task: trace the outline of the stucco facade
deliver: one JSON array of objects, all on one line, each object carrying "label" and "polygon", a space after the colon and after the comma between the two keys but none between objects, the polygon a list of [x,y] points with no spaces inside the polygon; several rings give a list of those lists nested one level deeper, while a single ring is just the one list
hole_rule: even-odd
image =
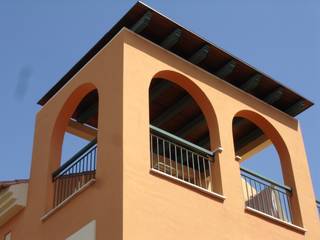
[{"label": "stucco facade", "polygon": [[[290,116],[225,82],[192,64],[141,37],[128,29],[124,28],[61,89],[47,102],[37,114],[27,206],[23,211],[0,228],[0,237],[11,231],[12,239],[53,240],[67,239],[88,223],[95,220],[96,240],[109,239],[213,239],[320,239],[320,222],[315,203],[315,199],[302,136],[298,121]],[[173,82],[185,89],[195,100],[204,114],[209,128],[212,150],[222,146],[223,151],[216,154],[213,169],[213,188],[222,198],[210,195],[150,172],[149,113],[149,88],[151,80],[157,76]],[[285,183],[293,188],[292,196],[293,224],[287,225],[245,209],[243,191],[240,175],[239,163],[236,159],[232,133],[232,122],[235,116],[243,117],[253,122],[262,129],[277,148],[281,161]],[[88,187],[56,209],[52,209],[53,195],[52,174],[60,165],[61,149],[63,138],[70,116],[84,96],[97,88],[99,99],[99,124],[97,137],[98,147],[96,178]]]}]

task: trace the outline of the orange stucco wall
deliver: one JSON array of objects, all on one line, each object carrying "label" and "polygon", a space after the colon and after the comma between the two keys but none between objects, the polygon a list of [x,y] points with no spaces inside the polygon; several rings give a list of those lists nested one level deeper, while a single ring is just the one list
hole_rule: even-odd
[{"label": "orange stucco wall", "polygon": [[[294,119],[189,63],[158,47],[124,28],[120,33],[41,109],[37,115],[27,208],[14,219],[0,229],[0,237],[8,231],[12,231],[12,239],[59,239],[64,239],[94,219],[96,220],[97,240],[112,239],[214,239],[320,239],[320,222],[316,211],[315,200],[300,128],[298,122]],[[175,82],[185,88],[197,102],[205,114],[210,130],[212,149],[220,145],[224,150],[216,158],[214,170],[217,191],[225,196],[226,200],[222,201],[150,173],[149,132],[149,85],[155,75]],[[282,159],[282,164],[286,184],[293,188],[292,204],[296,210],[294,212],[295,224],[307,229],[306,234],[245,211],[240,175],[239,164],[235,159],[232,135],[232,121],[235,115],[246,117],[261,127],[276,146]],[[66,121],[83,96],[94,88],[98,88],[99,106],[98,156],[96,183],[91,186],[44,220],[40,218],[51,209],[52,197],[51,173],[58,167],[61,153],[61,143],[66,125]]]},{"label": "orange stucco wall", "polygon": [[[122,161],[122,114],[123,44],[123,36],[118,36],[116,40],[112,41],[93,59],[38,112],[36,120],[31,171],[27,206],[15,220],[14,224],[8,224],[0,228],[0,238],[6,231],[12,231],[12,239],[53,240],[65,239],[95,218],[96,219],[97,239],[105,239],[105,233],[111,239],[122,239],[122,184],[123,180]],[[96,178],[96,183],[80,194],[62,208],[43,221],[40,219],[50,210],[52,203],[52,192],[51,173],[58,167],[61,153],[61,143],[68,118],[82,98],[94,88],[98,88],[99,97],[99,128],[98,139],[99,145]]]}]

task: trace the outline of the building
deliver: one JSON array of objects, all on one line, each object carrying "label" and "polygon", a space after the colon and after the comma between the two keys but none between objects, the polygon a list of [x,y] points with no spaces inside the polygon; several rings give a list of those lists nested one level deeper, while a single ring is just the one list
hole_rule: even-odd
[{"label": "building", "polygon": [[[2,182],[0,190],[0,239],[48,240],[103,239],[265,239],[320,239],[320,223],[299,123],[295,116],[313,105],[310,101],[245,63],[177,24],[139,1],[39,102],[42,107],[37,115],[30,180],[24,181]],[[270,144],[275,145],[280,158],[285,185],[275,182],[249,170],[239,167],[241,163]],[[61,164],[61,155],[64,135],[67,132],[87,140],[88,144],[65,163]]]}]

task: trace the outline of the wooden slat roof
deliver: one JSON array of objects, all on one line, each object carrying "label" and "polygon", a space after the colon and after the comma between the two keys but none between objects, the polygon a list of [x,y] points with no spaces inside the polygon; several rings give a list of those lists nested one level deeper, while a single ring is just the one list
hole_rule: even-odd
[{"label": "wooden slat roof", "polygon": [[[181,30],[181,36],[179,40],[169,51],[187,60],[198,50],[204,46],[208,46],[208,53],[205,59],[196,65],[213,74],[217,74],[221,68],[231,61],[234,61],[236,65],[233,71],[225,77],[221,77],[221,81],[226,81],[240,89],[248,80],[254,76],[259,75],[260,79],[259,85],[248,93],[262,100],[266,101],[266,97],[278,89],[281,89],[282,94],[280,99],[270,104],[282,111],[286,112],[292,116],[296,116],[314,104],[307,99],[258,70],[241,60],[233,56],[222,49],[216,46],[205,39],[200,37],[187,29],[183,27],[141,2],[137,2],[110,30],[49,90],[39,101],[38,104],[43,105],[58,91],[92,58],[124,27],[131,29],[147,12],[151,13],[151,19],[143,30],[137,33],[143,37],[159,45],[160,45],[167,36],[177,29]],[[292,112],[292,106],[299,106]]]}]

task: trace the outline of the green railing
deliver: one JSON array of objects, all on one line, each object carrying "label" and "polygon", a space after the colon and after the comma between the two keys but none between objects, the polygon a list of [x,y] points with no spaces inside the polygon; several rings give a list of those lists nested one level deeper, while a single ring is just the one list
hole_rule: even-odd
[{"label": "green railing", "polygon": [[150,138],[151,170],[177,180],[186,184],[212,192],[212,174],[211,170],[213,162],[213,159],[215,152],[209,150],[201,147],[157,127],[150,125]]},{"label": "green railing", "polygon": [[69,160],[65,163],[58,169],[52,173],[52,179],[54,187],[54,207],[60,204],[66,199],[78,191],[87,183],[92,179],[95,179],[96,166],[97,146],[97,140],[95,139],[84,147]]},{"label": "green railing", "polygon": [[243,180],[244,187],[245,201],[246,206],[274,217],[286,222],[292,223],[292,216],[291,205],[290,200],[292,192],[291,188],[289,187],[278,183],[265,177],[244,168],[241,168],[241,176]]},{"label": "green railing", "polygon": [[164,130],[159,128],[152,125],[150,125],[150,129],[151,133],[154,133],[158,135],[159,136],[165,137],[167,139],[171,141],[179,144],[191,150],[213,157],[215,151],[211,151],[201,147],[186,140],[168,132]]}]

